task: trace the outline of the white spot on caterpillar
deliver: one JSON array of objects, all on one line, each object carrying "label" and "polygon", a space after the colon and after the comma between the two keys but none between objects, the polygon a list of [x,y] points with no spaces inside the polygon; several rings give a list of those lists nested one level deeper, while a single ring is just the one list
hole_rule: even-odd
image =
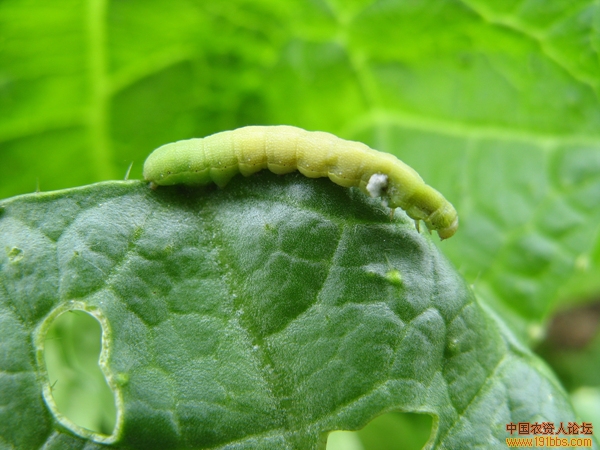
[{"label": "white spot on caterpillar", "polygon": [[371,197],[381,197],[388,185],[388,176],[380,173],[376,173],[371,176],[367,185],[366,188],[369,193]]}]

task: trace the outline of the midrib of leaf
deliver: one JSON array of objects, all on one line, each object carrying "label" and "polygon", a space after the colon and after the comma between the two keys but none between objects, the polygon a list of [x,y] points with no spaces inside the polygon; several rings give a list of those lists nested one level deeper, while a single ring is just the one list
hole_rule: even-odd
[{"label": "midrib of leaf", "polygon": [[110,179],[114,177],[110,161],[111,149],[108,126],[108,104],[110,92],[107,74],[106,37],[106,22],[107,0],[89,0],[88,9],[89,70],[89,78],[91,93],[89,112],[90,143],[91,155],[95,168],[96,174],[99,179]]},{"label": "midrib of leaf", "polygon": [[462,120],[444,118],[428,116],[419,113],[381,108],[368,111],[349,122],[343,132],[344,136],[354,136],[379,125],[384,124],[410,130],[420,131],[473,141],[492,140],[508,142],[517,142],[528,143],[538,146],[546,151],[552,151],[554,147],[583,145],[594,146],[600,146],[600,136],[583,133],[549,133],[523,128],[519,129],[504,125],[489,125],[475,124]]}]

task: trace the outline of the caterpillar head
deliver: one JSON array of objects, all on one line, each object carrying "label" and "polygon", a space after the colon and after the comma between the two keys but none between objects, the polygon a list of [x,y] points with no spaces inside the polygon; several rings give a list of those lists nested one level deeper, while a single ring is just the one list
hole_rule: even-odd
[{"label": "caterpillar head", "polygon": [[457,213],[453,206],[450,203],[446,202],[442,207],[432,213],[426,221],[429,228],[436,230],[441,240],[447,239],[453,236],[456,232],[458,228],[459,222]]}]

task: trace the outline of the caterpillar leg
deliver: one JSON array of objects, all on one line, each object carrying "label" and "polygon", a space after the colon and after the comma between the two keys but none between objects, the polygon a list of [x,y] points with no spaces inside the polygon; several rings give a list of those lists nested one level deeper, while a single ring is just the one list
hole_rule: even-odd
[{"label": "caterpillar leg", "polygon": [[425,224],[427,228],[428,233],[431,235],[432,233],[432,228],[427,221],[426,223],[425,221]]}]

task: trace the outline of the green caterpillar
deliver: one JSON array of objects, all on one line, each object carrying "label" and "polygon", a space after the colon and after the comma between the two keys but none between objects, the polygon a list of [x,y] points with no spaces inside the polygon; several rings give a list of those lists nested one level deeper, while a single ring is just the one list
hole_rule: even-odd
[{"label": "green caterpillar", "polygon": [[458,217],[455,209],[438,191],[425,184],[416,171],[392,155],[374,150],[362,143],[344,140],[325,132],[311,132],[292,126],[250,126],[218,133],[207,137],[180,141],[164,145],[153,152],[144,163],[143,176],[152,185],[203,185],[213,182],[222,188],[238,173],[247,176],[266,168],[277,174],[286,174],[297,170],[309,178],[328,177],[336,184],[346,187],[358,187],[370,196],[384,196],[391,208],[401,207],[414,221],[423,220],[429,229],[436,230],[442,240],[453,236],[458,227]]}]

